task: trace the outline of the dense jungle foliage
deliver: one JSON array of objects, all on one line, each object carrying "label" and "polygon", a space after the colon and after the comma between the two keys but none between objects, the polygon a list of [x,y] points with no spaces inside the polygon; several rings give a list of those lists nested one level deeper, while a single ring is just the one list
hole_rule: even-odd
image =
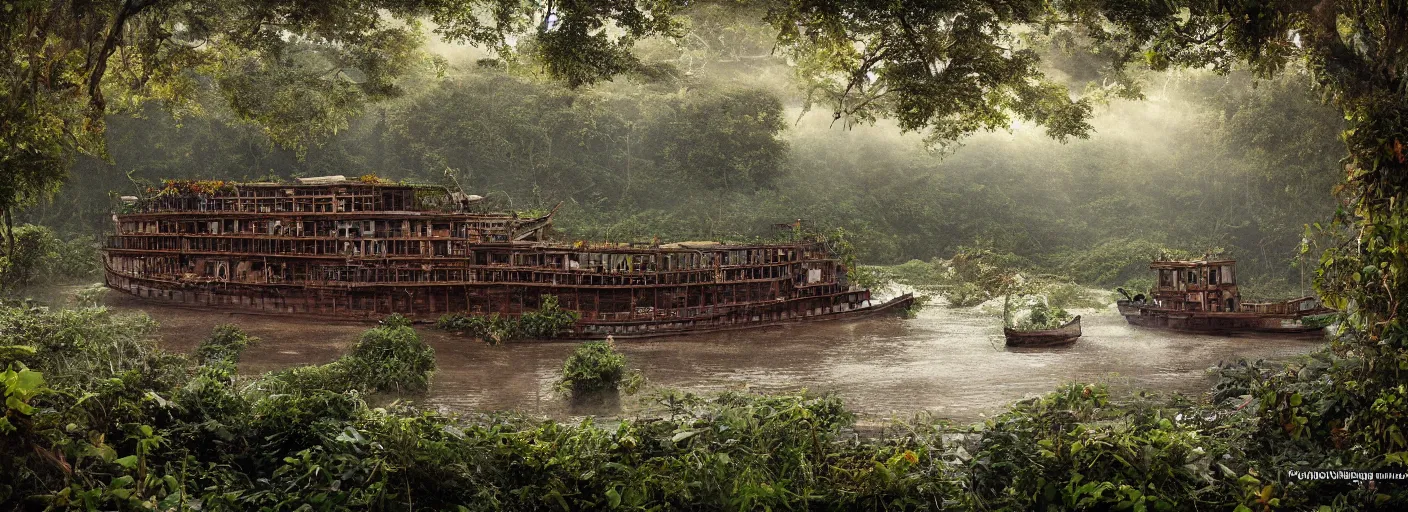
[{"label": "dense jungle foliage", "polygon": [[75,235],[72,239],[62,240],[53,230],[46,226],[25,224],[15,229],[13,233],[14,244],[12,249],[0,255],[0,294],[18,292],[27,288],[58,283],[89,282],[100,273],[101,265],[97,245],[92,236]]},{"label": "dense jungle foliage", "polygon": [[[103,308],[54,309],[31,305],[0,306],[0,362],[6,403],[0,433],[0,507],[106,510],[404,510],[757,509],[1036,510],[1057,509],[1134,510],[1396,509],[1408,503],[1408,487],[1291,479],[1287,469],[1331,463],[1344,455],[1335,446],[1361,442],[1355,434],[1338,435],[1336,445],[1312,442],[1324,408],[1348,405],[1309,402],[1315,388],[1335,385],[1308,375],[1331,363],[1328,356],[1315,356],[1284,371],[1243,364],[1226,366],[1213,404],[1142,395],[1114,402],[1103,385],[1071,385],[974,426],[955,426],[920,417],[858,436],[853,417],[835,396],[769,396],[729,393],[709,398],[664,391],[655,393],[657,418],[624,420],[613,426],[536,420],[508,415],[449,416],[418,409],[404,400],[425,392],[435,361],[411,328],[390,322],[365,332],[351,353],[336,362],[251,377],[234,373],[241,352],[258,343],[233,326],[219,326],[189,357],[162,351],[152,341],[154,322],[142,314],[118,314]],[[1277,403],[1279,390],[1295,390],[1291,402]],[[1256,400],[1265,407],[1236,407]],[[1366,460],[1338,459],[1349,466]]]}]

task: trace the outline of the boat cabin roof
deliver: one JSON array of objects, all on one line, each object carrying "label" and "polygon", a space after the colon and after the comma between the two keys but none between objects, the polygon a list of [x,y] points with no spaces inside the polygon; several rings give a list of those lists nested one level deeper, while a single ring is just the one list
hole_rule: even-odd
[{"label": "boat cabin roof", "polygon": [[407,190],[427,189],[440,190],[446,190],[444,186],[438,185],[411,183],[371,183],[349,180],[348,181],[321,183],[304,183],[246,182],[230,183],[231,186],[242,188],[277,188],[310,189],[322,188],[331,189],[335,187],[374,187],[379,189],[396,190],[394,189]]},{"label": "boat cabin roof", "polygon": [[1157,270],[1162,269],[1181,269],[1196,268],[1210,266],[1235,265],[1235,260],[1229,259],[1222,259],[1218,260],[1161,260],[1151,262],[1149,269]]}]

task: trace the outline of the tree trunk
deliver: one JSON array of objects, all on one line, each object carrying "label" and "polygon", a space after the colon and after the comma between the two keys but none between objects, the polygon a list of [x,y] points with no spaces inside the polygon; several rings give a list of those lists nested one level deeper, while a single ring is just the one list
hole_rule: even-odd
[{"label": "tree trunk", "polygon": [[14,239],[12,213],[10,208],[3,209],[3,219],[5,227],[6,250],[5,254],[10,255],[14,253],[15,237]]}]

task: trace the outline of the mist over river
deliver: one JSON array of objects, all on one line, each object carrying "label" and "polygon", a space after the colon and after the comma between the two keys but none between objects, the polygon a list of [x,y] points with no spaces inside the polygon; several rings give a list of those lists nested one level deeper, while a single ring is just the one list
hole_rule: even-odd
[{"label": "mist over river", "polygon": [[[1010,350],[1003,347],[1000,317],[972,310],[929,307],[915,319],[884,317],[848,322],[826,322],[767,329],[617,342],[630,367],[641,370],[649,382],[644,394],[622,399],[619,404],[571,405],[551,392],[561,366],[573,347],[573,342],[517,342],[494,346],[421,325],[420,336],[435,349],[438,366],[429,396],[416,401],[434,408],[458,412],[510,410],[562,419],[583,415],[626,416],[649,412],[649,388],[662,387],[704,393],[734,390],[789,392],[804,389],[837,392],[851,409],[867,418],[904,417],[927,411],[938,417],[967,423],[1002,410],[1008,403],[1048,392],[1065,381],[1108,381],[1118,395],[1134,388],[1199,395],[1208,391],[1215,379],[1205,371],[1216,363],[1240,358],[1282,360],[1317,349],[1323,340],[1259,336],[1234,338],[1163,332],[1129,326],[1113,309],[1082,310],[1084,334],[1076,344],[1067,348]],[[160,344],[167,349],[188,352],[218,324],[234,323],[263,341],[244,354],[240,371],[249,374],[332,361],[344,353],[370,324],[242,313],[237,311],[166,306],[113,292],[104,301],[120,311],[144,310],[160,323]]]}]

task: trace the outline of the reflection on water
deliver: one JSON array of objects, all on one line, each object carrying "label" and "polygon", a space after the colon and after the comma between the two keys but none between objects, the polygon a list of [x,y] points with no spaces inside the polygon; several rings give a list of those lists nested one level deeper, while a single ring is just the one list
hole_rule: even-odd
[{"label": "reflection on water", "polygon": [[[851,409],[868,416],[907,416],[923,411],[960,421],[977,420],[980,414],[999,411],[1010,402],[1045,393],[1068,381],[1111,381],[1117,388],[1132,387],[1197,394],[1207,391],[1213,380],[1204,371],[1220,362],[1243,358],[1283,359],[1315,349],[1321,342],[1302,338],[1232,338],[1163,332],[1131,327],[1114,311],[1083,312],[1083,337],[1073,346],[1054,349],[1009,350],[1003,347],[999,318],[970,311],[928,308],[917,319],[877,318],[847,323],[829,322],[760,330],[617,342],[632,367],[641,369],[651,385],[697,392],[751,389],[770,393],[804,389],[839,392]],[[640,399],[592,405],[561,400],[551,392],[559,368],[574,345],[569,342],[526,342],[492,346],[423,327],[420,335],[435,348],[438,367],[427,402],[449,410],[514,410],[536,415],[564,417],[588,414],[628,414],[640,410]],[[235,323],[264,341],[242,358],[242,371],[252,373],[330,361],[342,354],[368,325],[162,306],[112,292],[107,300],[115,309],[144,309],[161,323],[162,345],[187,352],[218,323]]]}]

